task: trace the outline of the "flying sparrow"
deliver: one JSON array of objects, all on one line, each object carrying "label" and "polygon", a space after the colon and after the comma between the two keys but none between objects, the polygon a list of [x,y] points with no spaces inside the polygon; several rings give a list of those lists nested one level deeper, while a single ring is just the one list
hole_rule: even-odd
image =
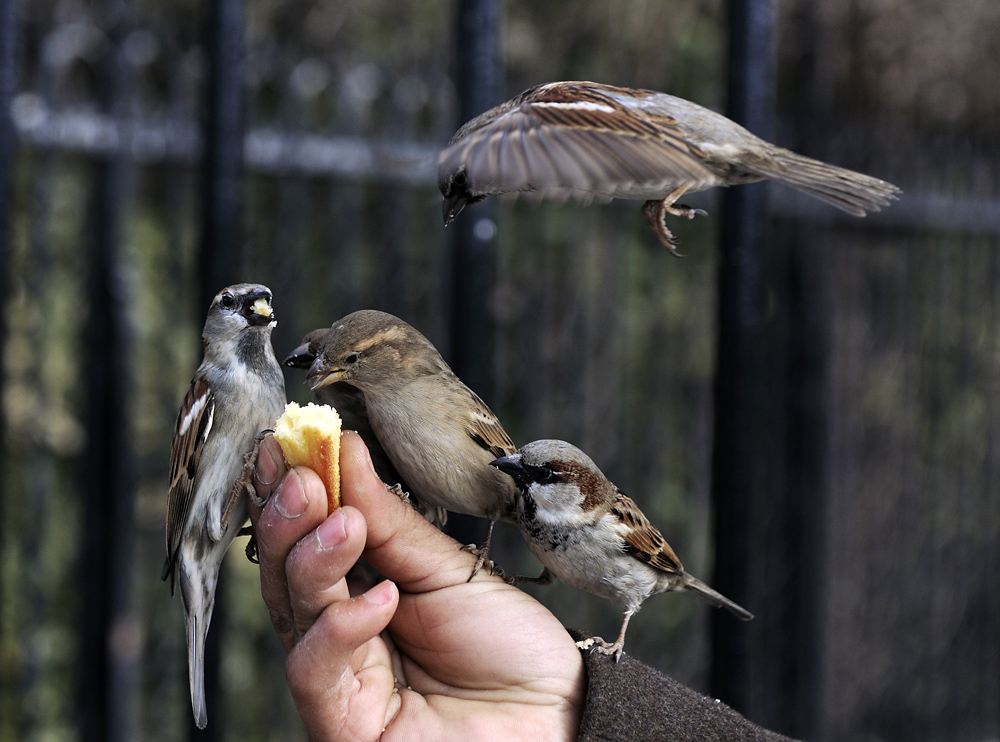
[{"label": "flying sparrow", "polygon": [[744,184],[769,179],[804,192],[858,217],[879,209],[898,197],[901,189],[882,180],[808,158],[762,140],[728,118],[689,101],[663,93],[587,82],[556,82],[536,86],[478,116],[461,127],[438,158],[438,184],[444,198],[442,214],[447,225],[468,205],[493,195],[530,193],[539,198],[573,199],[585,203],[615,198],[644,200],[643,216],[662,242],[675,256],[677,241],[666,225],[667,214],[691,218],[705,212],[675,203],[685,194],[714,187]]},{"label": "flying sparrow", "polygon": [[171,593],[178,578],[184,610],[192,710],[199,729],[207,725],[204,684],[204,647],[213,609],[218,576],[224,554],[249,516],[244,493],[259,442],[258,433],[274,424],[285,404],[284,380],[269,339],[275,322],[269,289],[259,284],[238,284],[222,290],[211,303],[202,334],[204,355],[185,397],[174,428],[170,459],[170,482],[167,501],[166,534],[167,555],[161,578],[170,579]]},{"label": "flying sparrow", "polygon": [[[339,381],[314,390],[312,396],[313,402],[330,406],[336,409],[341,417],[343,429],[356,431],[365,443],[369,451],[375,471],[379,478],[404,499],[408,499],[426,518],[440,528],[446,521],[446,511],[439,508],[426,507],[410,494],[410,487],[398,472],[376,436],[369,421],[365,396],[359,388],[344,381]],[[286,366],[305,370],[309,369],[321,353],[321,344],[330,330],[320,329],[309,333],[303,338],[302,343],[286,356],[283,362]]]},{"label": "flying sparrow", "polygon": [[473,577],[487,560],[493,527],[497,519],[512,521],[516,488],[510,478],[490,466],[492,461],[517,449],[490,408],[454,374],[433,345],[416,329],[392,315],[372,310],[361,310],[336,321],[330,328],[308,334],[310,352],[316,354],[306,376],[316,400],[328,389],[346,385],[362,393],[372,434],[399,475],[404,479],[410,492],[421,505],[488,518],[490,522],[485,543],[478,550],[479,558]]},{"label": "flying sparrow", "polygon": [[754,618],[749,612],[684,571],[675,553],[636,504],[609,481],[586,454],[564,441],[542,440],[527,444],[516,453],[499,458],[492,465],[511,476],[519,489],[516,510],[517,523],[529,548],[546,568],[541,577],[529,581],[546,583],[556,576],[569,584],[608,599],[625,609],[619,637],[611,644],[595,636],[593,643],[595,651],[621,658],[628,621],[645,599],[656,593],[680,590],[692,591],[716,607],[724,607],[742,621]]}]

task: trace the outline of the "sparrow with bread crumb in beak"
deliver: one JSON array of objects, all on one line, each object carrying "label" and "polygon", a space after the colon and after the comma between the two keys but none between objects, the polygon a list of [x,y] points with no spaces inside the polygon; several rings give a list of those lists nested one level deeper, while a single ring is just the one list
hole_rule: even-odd
[{"label": "sparrow with bread crumb in beak", "polygon": [[345,383],[362,393],[372,433],[415,499],[423,505],[488,518],[490,523],[473,577],[487,560],[493,527],[497,519],[512,521],[516,488],[511,479],[489,465],[495,458],[515,452],[515,445],[487,405],[454,374],[433,345],[416,329],[392,315],[372,310],[361,310],[333,323],[332,328],[308,334],[315,357],[306,377],[316,398],[325,389]]},{"label": "sparrow with bread crumb in beak", "polygon": [[248,509],[244,491],[248,487],[261,431],[271,427],[282,411],[286,400],[283,376],[270,342],[275,321],[269,288],[256,284],[238,284],[222,290],[212,301],[202,332],[204,355],[186,394],[174,428],[170,459],[170,481],[167,503],[166,536],[167,555],[161,578],[170,580],[172,594],[175,580],[179,580],[185,619],[192,711],[199,729],[207,725],[204,682],[204,648],[213,609],[218,575],[225,553],[247,519]]},{"label": "sparrow with bread crumb in beak", "polygon": [[716,607],[724,607],[742,621],[754,618],[749,612],[684,571],[683,566],[667,542],[636,505],[609,481],[586,454],[564,441],[542,440],[527,444],[516,453],[499,458],[492,465],[513,477],[519,491],[516,509],[518,525],[530,549],[545,567],[542,577],[530,581],[546,583],[554,576],[576,587],[608,599],[625,609],[623,621],[617,640],[610,644],[596,637],[592,640],[595,651],[621,658],[628,621],[645,599],[656,593],[681,590],[692,592]]},{"label": "sparrow with bread crumb in beak", "polygon": [[466,207],[493,195],[524,194],[538,198],[605,202],[614,198],[644,200],[643,217],[662,242],[675,256],[677,241],[666,225],[667,214],[689,218],[706,212],[675,203],[682,195],[711,188],[771,180],[811,195],[857,217],[878,210],[897,198],[901,189],[885,181],[808,158],[762,140],[728,118],[692,102],[663,93],[587,82],[559,82],[537,85],[463,125],[438,157],[438,180],[446,225]]}]

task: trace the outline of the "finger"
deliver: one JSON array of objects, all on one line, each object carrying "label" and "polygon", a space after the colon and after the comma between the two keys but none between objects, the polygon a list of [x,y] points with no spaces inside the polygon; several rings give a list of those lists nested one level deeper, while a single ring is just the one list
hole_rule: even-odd
[{"label": "finger", "polygon": [[[367,523],[367,537],[364,555],[368,562],[383,575],[395,581],[404,592],[424,592],[467,581],[476,562],[476,557],[460,549],[458,542],[436,529],[415,510],[389,491],[375,473],[366,447],[357,434],[345,434],[341,440],[341,487],[342,503],[358,508]],[[483,577],[475,581],[494,580],[500,582],[499,578]]]},{"label": "finger", "polygon": [[361,555],[365,542],[365,522],[363,516],[354,507],[341,507],[336,510],[313,531],[294,546],[286,559],[285,569],[296,633],[301,636],[306,633],[324,610],[333,603],[347,600],[350,596],[345,577]]},{"label": "finger", "polygon": [[308,468],[296,467],[285,475],[272,498],[266,503],[255,524],[260,564],[261,594],[270,612],[272,622],[287,651],[292,647],[296,638],[294,614],[289,595],[286,574],[286,560],[293,547],[326,519],[327,503],[325,488],[317,475]]},{"label": "finger", "polygon": [[[275,492],[286,472],[287,468],[280,446],[271,433],[265,436],[260,447],[252,481],[258,498],[266,502]],[[256,524],[256,519],[262,510],[250,501],[251,520]]]},{"label": "finger", "polygon": [[295,703],[312,740],[332,739],[331,734],[357,739],[376,739],[399,708],[399,695],[394,692],[395,683],[387,646],[376,638],[386,627],[398,604],[399,594],[392,582],[384,581],[360,596],[329,605],[289,655],[286,665],[287,681]]}]

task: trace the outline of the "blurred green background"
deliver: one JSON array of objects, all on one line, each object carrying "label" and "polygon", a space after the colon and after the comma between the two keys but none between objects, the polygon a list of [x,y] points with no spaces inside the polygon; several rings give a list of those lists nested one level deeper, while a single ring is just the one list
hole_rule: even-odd
[{"label": "blurred green background", "polygon": [[[861,221],[772,190],[769,319],[782,327],[789,251],[815,261],[827,279],[832,349],[823,631],[813,638],[822,656],[816,740],[998,740],[1000,731],[1000,49],[1000,4],[993,0],[784,0],[778,3],[776,140],[787,147],[893,181],[906,191],[899,204]],[[139,0],[130,3],[24,0],[12,116],[18,136],[13,182],[3,379],[4,440],[0,572],[0,740],[64,741],[79,739],[81,584],[86,479],[96,475],[80,460],[88,439],[86,327],[97,176],[103,158],[121,149],[102,126],[124,122],[126,183],[118,202],[124,220],[113,279],[125,341],[115,372],[128,415],[126,480],[135,532],[116,555],[127,601],[107,642],[119,670],[114,702],[123,739],[185,739],[190,721],[181,605],[160,581],[169,436],[182,394],[200,358],[199,246],[201,210],[197,133],[205,95],[204,3]],[[273,340],[280,358],[306,333],[360,307],[376,307],[407,318],[448,354],[447,254],[432,156],[456,128],[453,2],[259,0],[246,4],[246,125],[249,135],[238,262],[242,278],[270,285],[279,322]],[[712,578],[711,478],[719,195],[712,192],[691,200],[713,216],[673,225],[686,258],[671,259],[646,228],[633,201],[598,207],[499,205],[497,283],[487,301],[498,328],[489,401],[517,443],[553,436],[578,444],[649,514],[694,575]],[[507,1],[501,4],[504,98],[540,81],[585,79],[668,91],[721,111],[725,100],[726,10],[721,0]],[[227,559],[222,675],[223,716],[209,722],[222,740],[305,739],[284,683],[283,657],[240,540]],[[651,598],[629,627],[628,652],[707,693],[710,650],[708,609],[698,600],[669,594]],[[532,591],[567,623],[609,637],[619,628],[618,609],[561,585]],[[123,93],[110,114],[100,99],[100,66],[114,46],[125,58]],[[274,145],[277,140],[344,144],[331,171]],[[497,559],[527,571],[537,570],[513,529],[504,528]],[[765,723],[781,698],[754,698],[746,714]],[[780,602],[781,564],[754,575]],[[286,376],[290,399],[308,398],[297,371]],[[351,157],[368,146],[384,153],[352,171]],[[781,671],[753,662],[750,674]],[[766,616],[769,603],[746,606]]]}]

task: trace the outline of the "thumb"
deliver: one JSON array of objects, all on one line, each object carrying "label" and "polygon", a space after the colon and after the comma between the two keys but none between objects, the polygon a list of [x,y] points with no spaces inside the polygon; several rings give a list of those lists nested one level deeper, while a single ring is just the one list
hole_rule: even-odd
[{"label": "thumb", "polygon": [[467,581],[476,562],[476,556],[460,549],[460,544],[434,527],[413,508],[400,500],[376,475],[367,449],[359,434],[347,431],[342,435],[340,456],[342,504],[355,507],[364,515],[367,526],[367,538],[364,556],[371,566],[385,577],[396,582],[403,591],[413,593],[430,591]]}]

